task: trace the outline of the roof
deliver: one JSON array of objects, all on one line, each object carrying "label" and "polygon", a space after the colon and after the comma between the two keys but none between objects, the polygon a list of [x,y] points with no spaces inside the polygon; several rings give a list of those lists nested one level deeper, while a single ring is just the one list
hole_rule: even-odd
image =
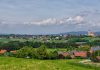
[{"label": "roof", "polygon": [[16,50],[12,50],[14,51],[10,51],[10,52],[15,54],[16,52]]},{"label": "roof", "polygon": [[8,51],[6,50],[0,50],[0,54],[2,54]]},{"label": "roof", "polygon": [[100,60],[100,56],[96,56],[96,59]]},{"label": "roof", "polygon": [[66,52],[58,52],[58,55],[68,56],[68,53]]},{"label": "roof", "polygon": [[91,47],[90,51],[91,50],[93,51],[100,50],[100,46],[94,46],[96,47]]},{"label": "roof", "polygon": [[84,51],[78,51],[80,52],[76,52],[72,53],[74,54],[74,56],[78,57],[78,56],[82,57],[86,57],[87,55],[88,54]]}]

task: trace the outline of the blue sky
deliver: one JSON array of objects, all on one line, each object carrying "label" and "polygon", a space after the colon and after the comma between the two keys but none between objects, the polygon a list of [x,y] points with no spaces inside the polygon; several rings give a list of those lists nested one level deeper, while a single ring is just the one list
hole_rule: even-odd
[{"label": "blue sky", "polygon": [[42,34],[53,33],[57,33],[73,31],[85,31],[89,30],[94,31],[99,31],[100,29],[100,0],[0,0],[0,33],[12,33],[29,34]]}]

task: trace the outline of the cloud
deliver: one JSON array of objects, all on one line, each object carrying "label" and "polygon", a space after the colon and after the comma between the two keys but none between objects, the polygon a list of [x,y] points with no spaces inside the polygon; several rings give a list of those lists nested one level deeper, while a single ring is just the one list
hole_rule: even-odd
[{"label": "cloud", "polygon": [[83,18],[82,16],[76,16],[74,19],[77,23],[80,23],[85,20]]},{"label": "cloud", "polygon": [[36,21],[34,21],[29,24],[41,25],[48,25],[51,24],[49,25],[53,24],[57,24],[58,20],[55,18],[47,18],[49,19],[45,19]]},{"label": "cloud", "polygon": [[14,32],[14,31],[23,33],[23,31],[27,33],[27,32],[29,33],[37,31],[35,32],[39,33],[37,32],[43,33],[41,32],[47,33],[51,33],[49,32],[53,33],[62,32],[73,31],[82,30],[80,31],[89,30],[98,30],[100,26],[100,20],[99,20],[100,18],[99,13],[91,12],[87,11],[89,12],[86,12],[84,13],[88,15],[83,16],[84,12],[80,14],[75,15],[67,17],[57,18],[50,18],[38,20],[34,20],[34,19],[29,21],[27,20],[19,22],[20,21],[14,21],[13,19],[11,20],[6,19],[4,20],[0,20],[0,30],[3,30],[3,32],[6,32],[6,30],[9,30],[10,33],[11,31]]},{"label": "cloud", "polygon": [[[58,25],[66,25],[67,26],[72,25],[83,26],[87,26],[83,28],[85,28],[89,26],[90,27],[91,25],[91,27],[100,25],[99,23],[100,21],[99,20],[100,16],[98,16],[96,12],[98,11],[92,11],[94,12],[88,11],[84,11],[82,12],[81,13],[76,15],[77,16],[74,15],[70,17],[55,18],[50,18],[38,20],[33,20],[35,19],[28,21],[29,20],[22,21],[7,20],[9,19],[6,20],[6,19],[0,22],[0,25],[2,23],[3,24],[14,25],[15,24],[28,25],[44,26],[48,26],[53,25],[53,26]],[[85,15],[85,16],[82,15],[86,14]]]},{"label": "cloud", "polygon": [[60,19],[54,18],[50,18],[36,21],[33,21],[29,23],[25,23],[25,24],[29,24],[40,25],[55,25],[68,24],[74,24],[83,22],[84,20],[82,16],[77,16],[73,17],[69,17],[65,18],[65,17]]}]

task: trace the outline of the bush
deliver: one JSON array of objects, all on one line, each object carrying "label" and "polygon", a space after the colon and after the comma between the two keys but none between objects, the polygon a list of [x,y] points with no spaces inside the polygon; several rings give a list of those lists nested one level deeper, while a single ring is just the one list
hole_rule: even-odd
[{"label": "bush", "polygon": [[50,51],[48,54],[48,58],[51,59],[58,59],[58,52],[56,51]]},{"label": "bush", "polygon": [[9,52],[5,52],[5,53],[0,54],[0,56],[9,56],[11,54]]},{"label": "bush", "polygon": [[91,57],[91,60],[95,62],[100,62],[100,59],[95,58],[98,56],[100,56],[100,50],[96,50],[98,51],[94,51]]},{"label": "bush", "polygon": [[35,49],[31,47],[26,47],[28,46],[24,47],[16,52],[16,57],[23,58],[29,58],[42,59],[58,59],[58,53],[55,49],[55,51],[47,51],[47,47],[45,45],[41,45],[39,48]]},{"label": "bush", "polygon": [[12,57],[16,57],[16,54],[14,53],[9,52],[9,56]]},{"label": "bush", "polygon": [[48,57],[47,47],[45,45],[41,45],[36,51],[36,55],[35,53],[37,59],[47,59]]},{"label": "bush", "polygon": [[71,56],[69,55],[64,58],[66,59],[71,59]]},{"label": "bush", "polygon": [[31,58],[35,57],[34,52],[35,52],[33,48],[31,47],[23,47],[23,48],[17,51],[16,56],[17,57],[24,58],[28,58],[26,57]]},{"label": "bush", "polygon": [[85,57],[83,57],[82,57],[79,56],[74,58],[78,59],[83,59]]}]

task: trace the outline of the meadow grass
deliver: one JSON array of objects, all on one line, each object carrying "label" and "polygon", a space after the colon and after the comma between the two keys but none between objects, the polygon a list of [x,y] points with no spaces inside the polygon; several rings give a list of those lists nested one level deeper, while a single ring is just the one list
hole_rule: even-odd
[{"label": "meadow grass", "polygon": [[78,62],[81,60],[70,59],[72,60],[65,59],[67,60],[43,60],[29,59],[20,58],[8,57],[0,57],[0,70],[96,70],[93,68],[88,68],[83,66],[83,67],[78,65],[70,64],[70,63],[74,62]]}]

